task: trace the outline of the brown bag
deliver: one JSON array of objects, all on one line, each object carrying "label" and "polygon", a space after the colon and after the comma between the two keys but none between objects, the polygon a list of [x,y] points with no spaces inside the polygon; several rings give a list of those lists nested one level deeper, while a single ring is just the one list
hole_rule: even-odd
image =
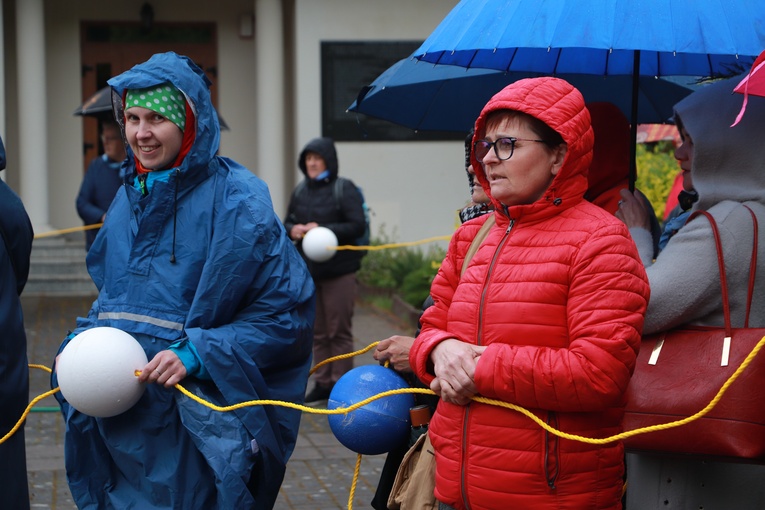
[{"label": "brown bag", "polygon": [[405,455],[397,472],[387,505],[389,510],[434,510],[438,508],[438,503],[434,496],[435,482],[435,456],[427,433],[423,433]]},{"label": "brown bag", "polygon": [[460,276],[464,275],[473,257],[480,247],[488,235],[491,229],[496,224],[496,218],[493,213],[489,213],[490,215],[480,228],[473,239],[466,253],[461,270]]},{"label": "brown bag", "polygon": [[[699,211],[710,220],[716,243],[720,272],[725,324],[724,328],[700,327],[683,327],[643,338],[637,364],[627,392],[628,401],[624,421],[624,431],[671,422],[696,414],[710,403],[723,385],[765,335],[765,328],[748,328],[756,265],[758,224],[754,213],[750,210],[754,223],[754,245],[750,271],[746,316],[744,328],[732,328],[722,248],[716,222],[708,212]],[[632,436],[624,440],[625,449],[633,452],[648,451],[708,457],[734,458],[754,462],[765,461],[765,353],[758,355],[732,384],[714,408],[701,418],[681,426]]]}]

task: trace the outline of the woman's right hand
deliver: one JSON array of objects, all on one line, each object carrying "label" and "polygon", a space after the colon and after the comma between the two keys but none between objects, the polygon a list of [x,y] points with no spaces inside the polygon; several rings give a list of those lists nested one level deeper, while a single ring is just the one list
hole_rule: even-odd
[{"label": "woman's right hand", "polygon": [[305,224],[295,224],[290,230],[289,235],[292,240],[299,240],[303,238],[308,230]]},{"label": "woman's right hand", "polygon": [[619,202],[619,207],[615,214],[616,217],[626,224],[627,228],[641,228],[650,231],[650,219],[648,210],[646,204],[647,200],[643,194],[636,190],[633,195],[627,188],[620,190],[621,199]]},{"label": "woman's right hand", "polygon": [[410,351],[415,339],[410,337],[395,335],[379,342],[373,353],[373,358],[383,364],[388,361],[396,371],[412,373],[412,369],[410,365],[409,356]]},{"label": "woman's right hand", "polygon": [[319,225],[315,222],[310,222],[306,224],[295,224],[290,230],[289,235],[292,240],[299,240],[305,237],[306,233],[312,229],[317,227]]},{"label": "woman's right hand", "polygon": [[453,338],[440,342],[433,350],[430,357],[433,363],[435,378],[429,387],[444,401],[459,405],[465,405],[470,402],[477,391],[474,381],[476,367],[478,359],[486,347],[475,346]]}]

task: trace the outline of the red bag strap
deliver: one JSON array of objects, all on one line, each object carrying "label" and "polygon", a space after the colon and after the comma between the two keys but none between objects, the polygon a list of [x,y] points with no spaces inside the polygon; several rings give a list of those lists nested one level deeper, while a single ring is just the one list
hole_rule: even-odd
[{"label": "red bag strap", "polygon": [[[728,287],[721,240],[716,222],[712,215],[706,211],[696,211],[689,217],[688,222],[700,215],[706,216],[710,223],[715,241],[718,258],[718,263],[720,274],[726,336],[730,337],[732,333]],[[748,289],[747,304],[744,327],[748,328],[749,317],[753,295],[756,270],[758,243],[758,224],[757,219],[754,213],[749,207],[744,205],[752,217],[754,230],[753,246],[753,250],[750,263],[750,275],[748,285]]]},{"label": "red bag strap", "polygon": [[728,288],[722,248],[721,240],[716,222],[712,215],[706,211],[699,210],[695,212],[688,218],[688,222],[700,215],[706,216],[710,223],[713,233],[717,252],[720,275],[725,326],[726,337],[731,337],[732,333]]},{"label": "red bag strap", "polygon": [[745,205],[744,206],[750,213],[752,217],[754,229],[753,250],[750,265],[750,275],[748,287],[747,307],[744,327],[749,328],[749,319],[753,295],[755,280],[757,263],[758,245],[758,234],[759,230],[758,225],[758,221],[756,216],[752,209]]}]

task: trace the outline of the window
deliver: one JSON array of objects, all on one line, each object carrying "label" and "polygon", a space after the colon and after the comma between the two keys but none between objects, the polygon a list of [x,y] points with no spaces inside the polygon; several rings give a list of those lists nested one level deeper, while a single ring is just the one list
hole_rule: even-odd
[{"label": "window", "polygon": [[413,141],[436,140],[464,140],[464,133],[425,131],[416,132],[411,129],[355,112],[346,112],[347,108],[354,102],[361,89],[372,82],[389,67],[399,60],[407,57],[421,45],[421,41],[360,41],[356,42],[321,42],[322,104],[322,134],[337,141]]}]

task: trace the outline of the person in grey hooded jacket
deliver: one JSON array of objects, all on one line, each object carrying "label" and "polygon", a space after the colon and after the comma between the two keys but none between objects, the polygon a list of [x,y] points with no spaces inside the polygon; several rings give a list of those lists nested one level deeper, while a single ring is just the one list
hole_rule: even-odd
[{"label": "person in grey hooded jacket", "polygon": [[[730,127],[741,106],[741,97],[731,93],[738,80],[723,80],[701,88],[674,106],[676,117],[684,143],[675,152],[683,171],[690,171],[699,198],[691,210],[707,210],[717,221],[722,242],[729,292],[733,327],[743,327],[746,310],[749,273],[753,242],[753,221],[745,205],[754,210],[759,226],[759,241],[755,285],[749,327],[765,327],[765,228],[765,105],[765,98],[750,97],[747,114],[738,126]],[[650,235],[640,224],[634,197],[625,194],[624,218],[645,262],[651,290],[644,328],[644,334],[660,332],[685,324],[718,327],[724,326],[721,286],[715,244],[709,220],[699,216],[680,228],[652,263],[649,255]],[[628,454],[627,459],[627,509],[634,510],[661,508],[690,510],[705,509],[729,509],[744,510],[765,508],[765,466],[647,454]]]},{"label": "person in grey hooded jacket", "polygon": [[76,330],[63,341],[63,350],[73,335],[97,326],[109,326],[128,332],[141,344],[149,360],[138,377],[147,387],[137,404],[121,415],[98,419],[79,412],[68,403],[65,395],[57,394],[66,423],[65,460],[70,490],[79,509],[268,509],[274,505],[296,439],[301,412],[277,406],[247,406],[232,412],[219,412],[195,402],[172,387],[180,381],[188,391],[218,405],[232,405],[261,398],[302,403],[311,362],[312,325],[314,317],[314,287],[305,265],[291,242],[273,208],[266,184],[237,162],[218,155],[220,128],[204,72],[188,58],[170,52],[156,55],[107,82],[121,100],[115,107],[128,145],[124,185],[118,191],[105,222],[87,256],[88,271],[100,292],[86,318],[78,318]]}]

